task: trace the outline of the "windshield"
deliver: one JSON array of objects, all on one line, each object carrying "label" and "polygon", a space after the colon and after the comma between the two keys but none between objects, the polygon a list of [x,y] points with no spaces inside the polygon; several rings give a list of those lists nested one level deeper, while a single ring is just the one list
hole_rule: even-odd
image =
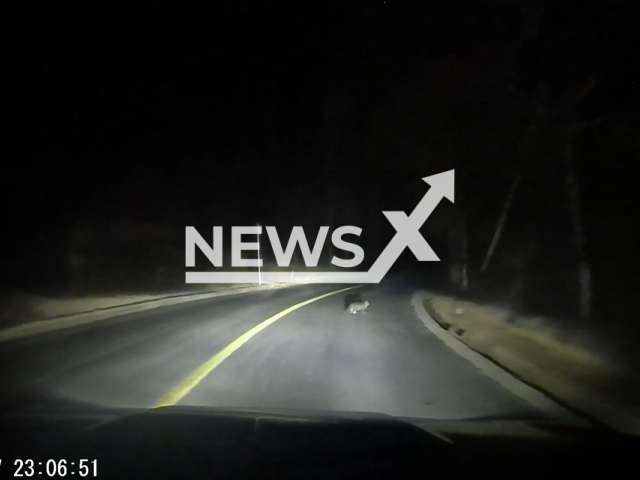
[{"label": "windshield", "polygon": [[632,162],[639,152],[637,56],[632,48],[637,18],[620,3],[471,1],[406,2],[378,0],[366,2],[301,2],[292,6],[270,2],[156,3],[153,8],[79,5],[51,6],[18,15],[10,61],[12,138],[17,144],[3,171],[5,209],[0,310],[0,405],[4,409],[215,407],[326,413],[357,412],[427,420],[536,419],[640,433],[635,273],[638,266]]}]

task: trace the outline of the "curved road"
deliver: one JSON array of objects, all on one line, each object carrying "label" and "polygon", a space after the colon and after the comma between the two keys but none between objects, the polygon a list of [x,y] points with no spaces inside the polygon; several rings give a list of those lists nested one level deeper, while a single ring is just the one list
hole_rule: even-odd
[{"label": "curved road", "polygon": [[[287,313],[243,343],[235,340],[280,311],[340,288],[333,285],[302,286],[214,298],[140,312],[84,326],[0,344],[0,374],[4,380],[1,398],[5,408],[28,408],[68,402],[115,407],[150,407],[169,397],[183,405],[305,409],[372,412],[411,417],[442,419],[533,416],[541,414],[463,359],[433,335],[416,316],[410,303],[411,290],[393,284],[362,287],[323,298]],[[359,296],[372,302],[366,315],[351,315],[344,310],[345,302]],[[235,349],[211,370],[212,358],[231,344]]]}]

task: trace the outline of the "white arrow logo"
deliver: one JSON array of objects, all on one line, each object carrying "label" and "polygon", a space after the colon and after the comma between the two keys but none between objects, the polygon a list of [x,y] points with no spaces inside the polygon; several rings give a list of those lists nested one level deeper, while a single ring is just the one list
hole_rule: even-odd
[{"label": "white arrow logo", "polygon": [[396,229],[397,233],[370,269],[368,273],[378,280],[370,283],[379,283],[386,274],[405,248],[409,247],[419,261],[439,261],[438,257],[420,233],[419,230],[434,210],[444,196],[454,203],[454,170],[423,178],[423,180],[432,187],[422,199],[408,218],[404,212],[399,211],[389,212],[383,212],[389,221]]},{"label": "white arrow logo", "polygon": [[[396,230],[396,234],[372,266],[368,272],[304,272],[302,276],[292,277],[290,272],[262,272],[262,282],[275,283],[379,283],[384,277],[405,248],[409,248],[419,261],[439,261],[438,257],[419,231],[422,226],[444,197],[454,203],[455,184],[454,169],[422,179],[431,186],[429,190],[408,217],[403,211],[382,212]],[[257,273],[249,272],[186,272],[186,283],[258,283]]]}]

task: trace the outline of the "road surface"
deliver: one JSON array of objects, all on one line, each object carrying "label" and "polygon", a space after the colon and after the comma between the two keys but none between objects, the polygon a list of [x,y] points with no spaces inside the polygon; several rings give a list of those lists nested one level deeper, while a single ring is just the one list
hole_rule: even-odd
[{"label": "road surface", "polygon": [[[0,344],[0,374],[4,380],[0,399],[5,408],[33,407],[66,402],[113,407],[153,407],[164,398],[181,405],[375,412],[400,416],[442,419],[535,416],[543,414],[484,374],[437,339],[416,316],[410,301],[412,291],[399,285],[391,284],[361,287],[319,299],[283,315],[244,342],[236,339],[286,309],[342,287],[333,285],[299,286],[210,299],[149,310],[87,325]],[[345,302],[359,296],[372,303],[365,315],[352,315],[345,311]],[[232,345],[231,352],[220,357],[219,352]]]}]

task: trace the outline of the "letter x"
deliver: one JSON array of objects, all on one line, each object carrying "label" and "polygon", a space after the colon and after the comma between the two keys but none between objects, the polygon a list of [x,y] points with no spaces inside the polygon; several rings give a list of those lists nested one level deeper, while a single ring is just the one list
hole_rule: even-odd
[{"label": "letter x", "polygon": [[404,212],[400,211],[382,212],[397,231],[394,240],[398,239],[403,243],[402,250],[408,246],[419,261],[439,261],[438,257],[419,231],[424,221],[421,213],[416,208],[409,218]]}]

